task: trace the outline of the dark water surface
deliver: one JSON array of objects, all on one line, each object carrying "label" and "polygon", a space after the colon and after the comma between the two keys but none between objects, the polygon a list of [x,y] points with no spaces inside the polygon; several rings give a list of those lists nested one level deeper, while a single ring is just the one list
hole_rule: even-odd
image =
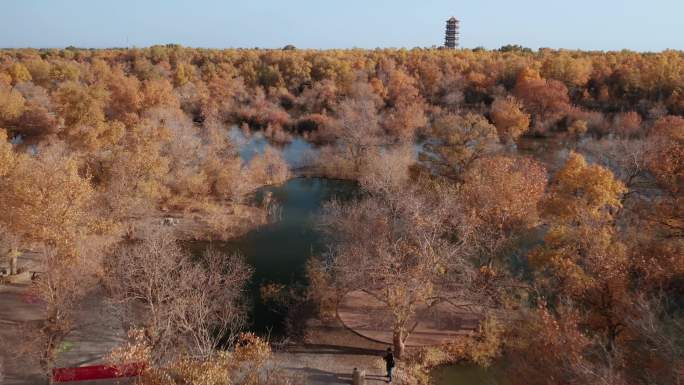
[{"label": "dark water surface", "polygon": [[[283,335],[285,315],[282,308],[262,299],[259,289],[263,284],[274,283],[296,287],[306,284],[305,267],[307,260],[313,255],[318,255],[326,249],[323,236],[316,226],[316,218],[323,205],[332,199],[348,200],[360,197],[360,190],[356,182],[319,178],[295,178],[279,186],[264,187],[256,195],[256,200],[260,201],[266,192],[271,192],[273,200],[280,206],[278,219],[244,235],[226,242],[215,242],[211,244],[227,253],[239,252],[252,267],[254,271],[250,286],[252,306],[250,329],[258,334]],[[435,369],[431,375],[434,385],[483,385],[504,384],[501,364],[486,369],[470,364],[456,364]],[[292,142],[280,147],[284,158],[292,168],[303,167],[318,150],[301,138],[296,138]],[[234,127],[230,133],[232,140],[238,144],[241,157],[247,162],[255,155],[263,152],[268,143],[266,139],[258,135],[246,137]],[[203,242],[192,245],[196,251],[204,250],[210,243]],[[414,148],[418,154],[423,151],[422,145],[418,145]]]},{"label": "dark water surface", "polygon": [[[250,289],[252,305],[250,330],[275,337],[283,335],[285,315],[280,308],[262,300],[259,289],[265,283],[280,283],[291,287],[305,284],[305,265],[310,256],[316,255],[325,250],[325,243],[322,235],[316,227],[316,218],[323,205],[332,199],[348,200],[360,197],[360,191],[357,184],[349,181],[318,178],[295,178],[279,186],[264,187],[255,197],[259,201],[266,191],[272,192],[273,198],[282,207],[279,219],[232,240],[225,242],[213,242],[212,245],[228,253],[237,252],[241,253],[254,270]],[[485,369],[473,365],[458,364],[438,368],[433,373],[433,381],[435,385],[486,385],[501,384],[501,368],[495,365],[491,368]],[[202,242],[192,245],[196,250],[200,251],[209,246],[210,242]]]},{"label": "dark water surface", "polygon": [[[305,283],[305,265],[310,256],[319,254],[325,247],[320,231],[316,227],[316,217],[324,203],[334,199],[347,200],[359,195],[359,189],[356,183],[349,181],[318,178],[295,178],[281,185],[265,187],[256,194],[259,201],[266,191],[271,191],[273,200],[280,206],[279,219],[253,230],[242,236],[225,242],[213,242],[212,245],[227,253],[239,252],[253,268],[253,274],[250,286],[252,301],[251,330],[258,333],[271,333],[277,335],[283,332],[283,323],[285,316],[280,308],[272,303],[263,301],[260,294],[259,289],[263,284],[274,283],[296,286]],[[209,242],[193,243],[193,248],[199,251],[209,246]]]}]

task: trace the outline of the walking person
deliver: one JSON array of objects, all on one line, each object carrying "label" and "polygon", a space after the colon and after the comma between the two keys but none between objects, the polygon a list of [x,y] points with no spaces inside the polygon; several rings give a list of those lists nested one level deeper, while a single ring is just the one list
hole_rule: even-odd
[{"label": "walking person", "polygon": [[387,348],[386,355],[382,358],[385,360],[386,364],[386,368],[388,380],[387,382],[390,383],[392,382],[392,373],[395,366],[395,362],[392,350],[391,348]]}]

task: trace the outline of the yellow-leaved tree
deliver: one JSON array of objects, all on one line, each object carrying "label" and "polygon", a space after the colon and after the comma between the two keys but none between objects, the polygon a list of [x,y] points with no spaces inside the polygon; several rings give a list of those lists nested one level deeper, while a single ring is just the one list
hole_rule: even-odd
[{"label": "yellow-leaved tree", "polygon": [[3,132],[0,136],[0,157],[3,161],[0,167],[0,211],[4,212],[0,219],[0,223],[6,226],[12,232],[19,235],[26,241],[38,242],[57,249],[64,255],[74,255],[76,241],[84,233],[88,220],[88,209],[93,191],[88,179],[79,174],[77,160],[73,156],[65,155],[59,146],[41,148],[38,155],[32,156],[14,151]]},{"label": "yellow-leaved tree", "polygon": [[531,252],[530,261],[535,268],[542,292],[558,306],[567,299],[581,309],[584,323],[591,325],[604,342],[604,346],[608,351],[613,348],[619,335],[624,329],[624,319],[632,302],[629,296],[629,262],[624,244],[619,239],[614,221],[621,206],[621,197],[628,191],[623,183],[615,178],[609,170],[598,165],[591,165],[579,154],[572,152],[565,164],[556,175],[543,208],[543,217],[548,227],[543,244]]},{"label": "yellow-leaved tree", "polygon": [[94,275],[87,270],[88,261],[79,258],[84,256],[79,250],[90,221],[89,208],[93,192],[89,180],[79,174],[77,161],[74,156],[65,153],[63,146],[55,145],[37,149],[35,155],[16,151],[8,141],[6,133],[0,130],[0,217],[0,226],[10,233],[19,236],[25,246],[42,245],[41,274],[32,281],[31,292],[45,305],[44,320],[28,325],[22,331],[22,343],[16,350],[37,360],[48,379],[61,343],[76,326],[73,311],[92,285]]},{"label": "yellow-leaved tree", "polygon": [[556,175],[544,204],[543,217],[548,226],[543,245],[534,250],[530,256],[532,264],[540,268],[548,268],[554,271],[553,275],[570,292],[578,293],[591,285],[600,271],[593,271],[610,260],[616,261],[615,268],[619,268],[619,260],[624,254],[622,246],[615,238],[615,230],[613,224],[615,211],[621,207],[620,197],[626,192],[626,188],[609,170],[598,165],[589,165],[581,154],[572,152],[565,164]]},{"label": "yellow-leaved tree", "polygon": [[0,129],[0,178],[7,174],[13,167],[15,159],[15,155],[11,145],[8,141],[7,133],[4,129]]},{"label": "yellow-leaved tree", "polygon": [[505,99],[498,99],[494,101],[491,107],[491,117],[497,129],[500,139],[504,143],[510,143],[515,141],[528,130],[530,122],[530,115],[522,111],[523,106],[517,99],[510,97]]}]

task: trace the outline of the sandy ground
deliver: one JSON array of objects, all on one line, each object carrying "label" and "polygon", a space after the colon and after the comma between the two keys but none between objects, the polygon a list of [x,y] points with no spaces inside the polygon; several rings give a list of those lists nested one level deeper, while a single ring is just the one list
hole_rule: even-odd
[{"label": "sandy ground", "polygon": [[307,331],[303,343],[285,347],[275,354],[276,364],[295,379],[295,383],[315,385],[334,384],[351,384],[351,378],[354,367],[366,372],[366,384],[378,384],[386,382],[384,361],[382,357],[388,345],[371,341],[356,334],[346,328],[337,319],[325,322],[317,319],[310,319],[307,323]]},{"label": "sandy ground", "polygon": [[[303,343],[282,347],[275,352],[273,364],[287,375],[293,377],[295,384],[323,385],[350,384],[353,368],[366,371],[367,384],[385,383],[384,362],[381,357],[387,345],[373,342],[357,335],[345,328],[339,321],[323,322],[316,319],[308,321],[306,337]],[[116,318],[102,300],[102,293],[93,293],[86,300],[78,314],[79,328],[67,338],[70,348],[58,357],[58,367],[69,367],[103,363],[103,357],[115,346],[122,341],[123,331]],[[38,320],[41,315],[40,305],[26,300],[25,285],[0,286],[0,339],[2,343],[0,353],[5,365],[5,378],[3,385],[28,385],[44,383],[44,379],[34,364],[16,357],[16,348],[22,339],[18,331],[18,323]],[[119,383],[131,383],[131,380],[101,380],[73,383],[83,385],[107,385]]]},{"label": "sandy ground", "polygon": [[[406,341],[406,346],[432,346],[444,344],[461,337],[470,335],[477,330],[480,320],[476,313],[465,311],[446,302],[439,302],[429,307],[425,304],[418,304],[414,315],[408,321],[412,331]],[[361,290],[357,290],[349,293],[344,297],[337,309],[338,316],[343,324],[357,333],[371,340],[387,343],[392,343],[393,335],[393,317],[388,307],[373,296]]]},{"label": "sandy ground", "polygon": [[[305,337],[302,342],[276,348],[273,365],[292,378],[294,384],[325,385],[350,384],[353,368],[365,371],[368,384],[380,384],[386,381],[382,356],[389,345],[372,341],[349,330],[337,319],[326,321],[311,318],[307,321]],[[3,363],[5,377],[2,385],[29,385],[46,383],[36,363],[17,356],[22,339],[20,324],[40,320],[43,315],[42,306],[26,293],[30,285],[26,283],[0,285],[0,359]],[[77,328],[66,340],[66,350],[58,356],[57,367],[69,367],[99,364],[112,348],[121,343],[125,334],[119,319],[106,302],[102,291],[93,291],[85,300],[77,312]],[[21,257],[20,266],[36,271],[38,255],[28,253]],[[132,380],[100,380],[72,383],[82,385],[130,384]],[[402,372],[398,370],[396,374],[399,378]]]},{"label": "sandy ground", "polygon": [[24,372],[25,368],[18,356],[21,339],[21,333],[18,327],[23,323],[39,320],[41,315],[41,310],[39,306],[23,300],[25,288],[20,285],[0,286],[0,359],[2,362],[4,374],[4,380],[3,384],[32,384],[39,383],[40,377],[36,371],[28,373]]},{"label": "sandy ground", "polygon": [[[35,361],[19,355],[22,338],[20,324],[39,320],[42,315],[42,307],[26,294],[27,284],[21,285],[0,285],[0,358],[4,363],[5,378],[3,384],[10,385],[38,384],[44,382],[44,378],[41,374]],[[58,355],[56,367],[69,367],[98,364],[103,362],[103,357],[113,348],[121,343],[125,334],[119,322],[104,302],[102,293],[97,291],[88,295],[76,314],[77,328],[64,340],[65,351]]]},{"label": "sandy ground", "polygon": [[[19,267],[29,272],[20,275],[22,279],[18,282],[0,284],[0,366],[2,370],[0,383],[10,385],[28,385],[44,383],[45,380],[38,368],[37,362],[33,362],[18,353],[25,337],[21,335],[21,324],[39,321],[43,316],[42,306],[28,292],[30,280],[30,272],[40,272],[41,266],[39,253],[27,251],[19,259]],[[76,328],[63,343],[64,351],[58,355],[56,367],[69,367],[100,364],[111,349],[122,342],[125,334],[120,321],[104,299],[104,295],[100,289],[89,294],[76,312]],[[132,229],[163,226],[167,218],[174,218],[171,226],[181,239],[201,239],[215,236],[214,232],[220,232],[231,237],[241,234],[264,223],[266,219],[266,212],[263,208],[240,205],[237,212],[231,207],[217,206],[211,216],[201,211],[171,212],[158,212],[153,215],[136,220],[132,224]],[[118,383],[118,381],[96,381],[92,384]],[[132,230],[134,235],[138,230]],[[78,382],[82,385],[89,383]]]},{"label": "sandy ground", "polygon": [[[351,376],[354,368],[365,371],[368,384],[385,383],[384,362],[381,357],[387,345],[370,341],[348,330],[337,320],[323,322],[317,319],[307,321],[307,331],[303,342],[278,348],[274,356],[274,366],[293,378],[295,384],[330,385],[351,383]],[[66,340],[71,347],[58,358],[58,367],[69,367],[102,363],[104,357],[111,349],[122,341],[124,334],[119,322],[105,303],[101,292],[94,292],[87,298],[77,316],[79,327]],[[20,323],[41,319],[41,305],[32,302],[26,295],[27,285],[2,285],[0,291],[0,355],[5,365],[5,378],[3,385],[28,385],[45,383],[35,364],[22,359],[17,359],[16,352],[21,340],[18,327]],[[132,383],[130,380],[101,380],[73,383],[83,385],[103,385]]]},{"label": "sandy ground", "polygon": [[142,234],[139,230],[153,227],[169,225],[174,231],[176,236],[180,239],[189,240],[202,240],[206,239],[219,240],[229,239],[241,235],[266,223],[267,219],[267,211],[260,207],[245,205],[239,205],[235,207],[229,206],[213,206],[211,213],[201,209],[189,209],[185,211],[158,211],[141,218],[131,218],[130,230],[135,238]]},{"label": "sandy ground", "polygon": [[[24,385],[45,383],[45,379],[42,375],[35,359],[21,355],[22,343],[26,337],[22,335],[21,325],[38,321],[44,317],[42,304],[29,293],[30,281],[24,281],[11,284],[0,284],[0,359],[3,363],[4,377],[3,385]],[[98,364],[103,362],[103,357],[114,347],[121,343],[125,334],[120,322],[104,299],[103,289],[97,289],[87,295],[75,313],[76,324],[74,330],[64,341],[64,351],[58,355],[56,367],[69,367]],[[39,261],[40,255],[34,252],[26,252],[19,259],[19,266],[32,272],[40,272],[41,266]]]}]

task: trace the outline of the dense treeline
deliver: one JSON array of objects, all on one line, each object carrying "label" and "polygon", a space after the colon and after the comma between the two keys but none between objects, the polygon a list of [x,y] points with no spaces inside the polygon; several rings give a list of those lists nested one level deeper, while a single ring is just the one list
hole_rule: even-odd
[{"label": "dense treeline", "polygon": [[[61,144],[71,154],[81,154],[80,174],[88,176],[98,190],[116,192],[104,198],[107,207],[123,216],[147,206],[146,201],[165,201],[169,205],[188,206],[187,198],[234,199],[255,184],[281,179],[283,175],[268,175],[268,165],[280,161],[275,151],[248,177],[240,174],[241,167],[222,131],[225,124],[236,124],[252,130],[262,130],[275,141],[286,141],[296,132],[329,147],[324,149],[322,165],[339,164],[347,166],[336,174],[355,174],[361,165],[360,153],[369,146],[413,141],[416,136],[431,136],[433,127],[447,127],[465,112],[473,112],[493,123],[502,142],[510,144],[522,135],[542,135],[644,137],[659,120],[684,114],[684,55],[676,50],[659,53],[550,51],[531,52],[513,47],[499,51],[389,50],[308,51],[304,50],[203,50],[172,45],[128,50],[3,50],[0,55],[0,127],[7,131],[8,140],[27,145]],[[135,176],[123,170],[136,170]]]},{"label": "dense treeline", "polygon": [[[677,384],[683,377],[684,181],[684,53],[675,50],[657,53],[528,50],[513,46],[495,50],[208,50],[169,45],[138,49],[84,50],[0,50],[0,241],[11,250],[43,244],[49,273],[38,284],[48,306],[47,327],[40,328],[42,363],[48,369],[59,343],[72,329],[69,310],[85,295],[83,276],[100,276],[119,302],[135,302],[148,282],[165,289],[165,298],[144,298],[151,312],[137,333],[151,360],[160,365],[172,362],[190,372],[197,368],[166,349],[195,338],[194,357],[209,357],[202,365],[217,365],[226,357],[212,355],[217,344],[206,331],[219,324],[236,340],[244,307],[240,296],[250,273],[241,260],[209,253],[207,266],[197,266],[166,232],[135,237],[130,222],[163,209],[200,213],[215,234],[225,234],[241,211],[243,196],[258,186],[287,180],[291,172],[275,147],[245,164],[226,133],[235,124],[246,134],[259,130],[276,144],[300,135],[317,145],[316,172],[358,180],[366,195],[352,204],[331,203],[321,221],[331,238],[330,260],[311,262],[312,298],[329,303],[354,287],[373,292],[393,310],[397,353],[401,356],[415,305],[441,298],[472,304],[485,322],[462,356],[484,364],[507,352],[511,384]],[[230,308],[194,308],[185,298],[222,299]],[[73,268],[106,255],[109,261],[85,272]],[[176,266],[186,266],[193,276],[185,280],[174,275]],[[254,349],[269,350],[252,336],[243,336]],[[414,159],[414,143],[422,148],[420,159]],[[542,151],[529,149],[530,142],[542,143]],[[113,247],[124,235],[129,242]],[[228,294],[219,290],[230,281]]]},{"label": "dense treeline", "polygon": [[95,139],[104,140],[109,133],[114,141],[119,131],[114,122],[130,127],[139,122],[141,115],[153,108],[179,106],[196,122],[216,120],[248,123],[253,128],[308,130],[320,128],[325,116],[334,114],[343,98],[358,96],[360,84],[368,84],[387,123],[385,128],[398,137],[422,125],[417,115],[426,110],[429,116],[459,108],[480,108],[484,111],[497,99],[515,95],[532,116],[532,126],[538,134],[567,130],[575,120],[585,120],[590,131],[599,134],[616,133],[623,120],[632,128],[635,120],[646,120],[684,113],[684,55],[676,50],[659,53],[554,51],[542,50],[537,52],[513,51],[374,50],[315,51],[287,50],[203,50],[170,45],[128,50],[4,50],[1,57],[2,125],[13,132],[29,137],[44,137],[52,133],[68,139],[79,125],[93,126],[76,145],[96,149]]}]

